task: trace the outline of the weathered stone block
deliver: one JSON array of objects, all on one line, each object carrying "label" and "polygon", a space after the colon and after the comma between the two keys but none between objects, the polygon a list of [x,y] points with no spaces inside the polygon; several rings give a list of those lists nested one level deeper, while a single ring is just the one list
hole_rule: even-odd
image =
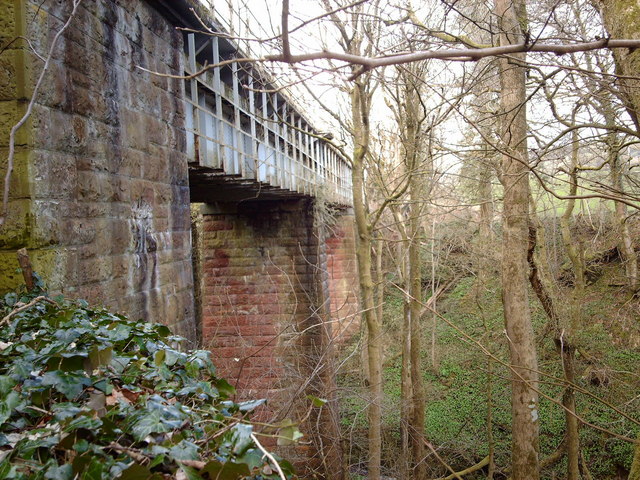
[{"label": "weathered stone block", "polygon": [[[16,51],[11,48],[0,54],[0,101],[12,100],[16,98],[18,94],[16,80],[15,56]],[[11,40],[0,37],[0,43],[5,44]]]}]

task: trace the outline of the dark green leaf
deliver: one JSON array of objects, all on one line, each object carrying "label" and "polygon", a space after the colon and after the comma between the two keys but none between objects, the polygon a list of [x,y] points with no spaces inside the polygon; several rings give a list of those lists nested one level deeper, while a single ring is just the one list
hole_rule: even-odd
[{"label": "dark green leaf", "polygon": [[62,421],[68,418],[76,417],[82,410],[77,404],[66,402],[62,403],[59,403],[53,406],[52,410],[54,413],[54,419],[58,421]]},{"label": "dark green leaf", "polygon": [[163,454],[159,454],[161,455],[156,455],[150,463],[149,466],[150,470],[151,469],[163,463],[167,455]]},{"label": "dark green leaf", "polygon": [[78,397],[86,386],[90,385],[90,380],[85,375],[77,373],[55,370],[47,372],[42,376],[42,384],[51,386],[56,390],[66,396],[68,400],[73,400]]},{"label": "dark green leaf", "polygon": [[11,392],[13,388],[17,383],[16,380],[11,377],[3,374],[0,378],[0,399],[4,399]]},{"label": "dark green leaf", "polygon": [[9,419],[13,412],[20,403],[21,399],[20,394],[12,390],[3,400],[0,400],[0,426]]},{"label": "dark green leaf", "polygon": [[89,416],[88,412],[87,414],[81,415],[77,417],[72,420],[64,427],[63,431],[68,432],[81,428],[88,430],[96,430],[102,425],[102,421],[100,419]]},{"label": "dark green leaf", "polygon": [[251,434],[253,430],[251,425],[245,424],[237,424],[232,430],[231,440],[233,447],[233,451],[236,455],[240,455],[246,451],[249,446],[253,444],[253,440],[251,438]]},{"label": "dark green leaf", "polygon": [[107,365],[111,362],[113,350],[112,347],[101,348],[95,345],[89,354],[89,371],[92,371],[98,367],[103,365]]},{"label": "dark green leaf", "polygon": [[250,470],[257,468],[263,465],[264,461],[264,454],[258,449],[254,448],[250,448],[242,455],[236,458],[236,463],[246,464]]},{"label": "dark green leaf", "polygon": [[155,328],[157,333],[160,337],[164,338],[168,337],[171,333],[170,329],[167,326],[163,325],[156,325]]},{"label": "dark green leaf", "polygon": [[169,450],[170,454],[174,459],[181,460],[199,460],[199,450],[197,446],[193,443],[186,440],[181,440],[178,444],[174,446]]},{"label": "dark green leaf", "polygon": [[136,463],[135,463],[129,467],[125,470],[122,473],[118,478],[120,480],[146,480],[152,475],[150,470],[146,467]]},{"label": "dark green leaf", "polygon": [[249,467],[245,464],[238,464],[230,462],[223,463],[216,461],[211,461],[205,465],[202,471],[208,473],[210,478],[214,478],[220,480],[236,480],[250,475]]},{"label": "dark green leaf", "polygon": [[105,463],[98,458],[93,457],[86,466],[84,470],[80,473],[80,479],[85,480],[103,480],[103,475],[108,472],[105,472]]},{"label": "dark green leaf", "polygon": [[71,480],[73,477],[73,470],[71,464],[68,464],[60,466],[55,465],[48,468],[44,476],[46,479],[57,480]]},{"label": "dark green leaf", "polygon": [[215,383],[216,388],[217,388],[221,395],[225,397],[229,397],[235,395],[236,391],[234,387],[228,383],[225,379],[217,379]]},{"label": "dark green leaf", "polygon": [[180,464],[180,469],[185,473],[187,480],[202,480],[202,478],[198,471],[191,467],[186,466]]}]

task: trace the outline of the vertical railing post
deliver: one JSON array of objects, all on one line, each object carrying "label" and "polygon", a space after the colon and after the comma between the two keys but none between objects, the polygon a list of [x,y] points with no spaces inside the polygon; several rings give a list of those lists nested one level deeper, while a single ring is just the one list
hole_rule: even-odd
[{"label": "vertical railing post", "polygon": [[249,97],[250,127],[250,132],[251,136],[250,143],[250,150],[251,158],[253,162],[254,177],[257,181],[258,177],[258,172],[259,164],[258,166],[256,123],[255,97],[253,76],[251,71],[249,72],[248,79],[248,86],[247,93]]},{"label": "vertical railing post", "polygon": [[275,150],[274,165],[274,173],[273,178],[269,181],[273,184],[277,186],[282,185],[279,181],[280,169],[281,157],[280,153],[281,133],[281,125],[280,120],[278,117],[279,106],[278,99],[278,94],[274,92],[273,97],[273,115],[275,138],[274,146]]},{"label": "vertical railing post", "polygon": [[233,98],[234,120],[234,131],[232,136],[234,140],[234,150],[233,152],[234,164],[232,173],[237,174],[241,174],[242,178],[246,175],[242,152],[243,153],[240,111],[239,78],[238,79],[239,70],[238,63],[234,61],[232,64],[232,82]]},{"label": "vertical railing post", "polygon": [[[266,91],[262,90],[262,108],[263,130],[263,138],[265,154],[264,157],[264,169],[265,175],[264,174],[265,181],[269,176],[270,172],[269,159],[270,157],[269,152],[271,148],[269,140],[269,136],[270,124],[268,116],[268,99]],[[275,155],[274,160],[275,162]]]},{"label": "vertical railing post", "polygon": [[294,191],[298,191],[299,185],[299,175],[297,171],[299,152],[296,140],[297,134],[295,127],[296,126],[294,109],[292,109],[289,120],[291,127],[290,144],[291,142],[292,155],[289,160],[289,164],[290,176],[293,183],[290,185],[290,189]]},{"label": "vertical railing post", "polygon": [[[216,141],[216,145],[215,149],[216,153],[216,159],[214,165],[215,168],[220,168],[224,169],[223,150],[222,144],[224,139],[223,124],[222,101],[222,91],[220,73],[220,68],[219,66],[214,69],[213,75],[214,79],[214,85],[215,111],[216,115],[215,119]],[[212,49],[212,60],[215,66],[220,63],[219,46],[219,41],[218,37],[214,36],[211,41]]]}]

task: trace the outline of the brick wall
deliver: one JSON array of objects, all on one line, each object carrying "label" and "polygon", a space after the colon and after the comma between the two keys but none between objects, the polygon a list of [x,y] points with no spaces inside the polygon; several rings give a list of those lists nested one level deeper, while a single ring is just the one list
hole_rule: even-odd
[{"label": "brick wall", "polygon": [[[21,280],[16,273],[15,249],[28,247],[35,267],[54,291],[107,304],[135,317],[171,323],[178,332],[191,338],[194,328],[188,179],[184,127],[184,88],[180,80],[154,76],[136,67],[177,74],[182,73],[181,34],[146,1],[84,0],[75,19],[59,44],[30,120],[21,131],[12,185],[9,220],[0,230],[0,289],[10,288]],[[29,50],[23,40],[16,40],[0,56],[0,152],[5,160],[9,128],[24,111],[42,64]],[[5,45],[20,35],[25,36],[39,52],[46,53],[55,33],[69,14],[71,1],[0,1],[0,44]]]},{"label": "brick wall", "polygon": [[[329,307],[330,281],[327,268],[327,245],[324,232],[315,225],[312,204],[308,201],[259,202],[255,201],[224,207],[204,215],[202,240],[203,254],[202,332],[204,345],[211,349],[221,374],[235,384],[241,398],[268,398],[268,405],[259,412],[259,420],[277,422],[287,418],[295,421],[305,416],[310,405],[305,395],[311,394],[331,400],[322,412],[314,411],[309,421],[301,428],[307,432],[307,440],[314,442],[281,452],[288,458],[297,459],[307,472],[320,467],[319,450],[322,443],[326,461],[339,465],[333,362],[333,338]],[[315,429],[317,414],[321,414],[321,432]]]},{"label": "brick wall", "polygon": [[335,223],[326,229],[327,261],[327,269],[330,299],[331,317],[333,321],[333,336],[339,344],[347,342],[360,330],[360,309],[358,297],[358,284],[357,263],[355,253],[355,227],[353,214],[349,211],[339,212],[335,217]]}]

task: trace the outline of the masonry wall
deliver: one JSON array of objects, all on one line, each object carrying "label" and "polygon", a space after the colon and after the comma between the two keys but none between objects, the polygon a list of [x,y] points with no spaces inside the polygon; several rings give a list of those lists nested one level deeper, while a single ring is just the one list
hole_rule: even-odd
[{"label": "masonry wall", "polygon": [[[310,394],[331,400],[322,410],[313,409],[308,422],[300,428],[307,433],[307,443],[285,451],[279,450],[288,458],[297,459],[308,475],[326,470],[320,461],[320,450],[335,472],[340,470],[339,445],[333,364],[335,342],[330,314],[330,281],[327,266],[327,233],[323,227],[315,225],[312,204],[308,201],[255,202],[205,208],[202,239],[203,255],[202,330],[204,345],[212,350],[215,362],[222,375],[234,383],[241,398],[268,398],[268,405],[260,411],[260,420],[276,423],[286,419],[298,420],[306,416],[311,405],[306,395]],[[317,429],[318,414],[321,428]]]},{"label": "masonry wall", "polygon": [[[178,332],[191,338],[194,329],[187,159],[185,153],[183,86],[180,80],[157,77],[136,67],[170,73],[182,73],[182,36],[147,1],[86,0],[60,41],[29,122],[20,131],[7,223],[0,228],[0,290],[20,283],[14,251],[27,246],[36,269],[54,291],[110,305],[132,316],[172,324]],[[70,12],[71,1],[0,1],[0,45],[11,45],[0,54],[0,156],[6,160],[9,129],[24,112],[42,63],[19,36],[27,37],[35,49],[43,55]]]},{"label": "masonry wall", "polygon": [[328,278],[330,305],[330,315],[332,322],[332,331],[333,337],[338,344],[348,342],[360,329],[360,307],[358,297],[358,280],[355,239],[355,225],[353,213],[348,211],[338,212],[333,223],[326,228],[327,264],[326,268]]}]

